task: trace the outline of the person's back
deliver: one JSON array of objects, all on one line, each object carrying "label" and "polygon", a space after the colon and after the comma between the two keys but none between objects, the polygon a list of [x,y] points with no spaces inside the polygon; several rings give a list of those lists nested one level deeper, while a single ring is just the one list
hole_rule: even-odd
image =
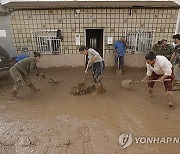
[{"label": "person's back", "polygon": [[92,59],[95,55],[97,59],[94,61],[94,63],[103,61],[102,57],[100,55],[97,51],[92,48],[89,48],[88,51],[88,58],[91,59]]},{"label": "person's back", "polygon": [[15,62],[18,62],[24,59],[30,57],[26,54],[21,54],[17,56],[15,60],[17,61]]},{"label": "person's back", "polygon": [[29,75],[30,71],[35,68],[36,70],[36,59],[34,58],[26,58],[20,61],[13,66],[17,67],[24,75]]}]

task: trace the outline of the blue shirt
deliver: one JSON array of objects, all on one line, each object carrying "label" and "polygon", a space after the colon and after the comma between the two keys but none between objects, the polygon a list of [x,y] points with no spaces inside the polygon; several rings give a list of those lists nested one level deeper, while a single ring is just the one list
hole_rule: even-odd
[{"label": "blue shirt", "polygon": [[122,42],[118,40],[119,41],[115,42],[114,47],[117,52],[117,54],[124,57],[125,52],[126,48],[126,47],[125,43]]},{"label": "blue shirt", "polygon": [[17,61],[15,62],[18,62],[22,60],[23,59],[28,57],[29,56],[25,54],[21,54],[17,56],[15,60]]}]

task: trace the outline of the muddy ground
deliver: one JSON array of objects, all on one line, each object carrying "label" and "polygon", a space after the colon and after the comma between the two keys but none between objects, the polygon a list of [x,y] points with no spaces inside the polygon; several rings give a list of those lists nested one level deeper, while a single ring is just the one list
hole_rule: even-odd
[{"label": "muddy ground", "polygon": [[[146,153],[151,154],[178,154],[180,151],[180,144],[137,144],[133,141],[132,145],[124,149],[119,146],[118,139],[119,135],[124,132],[131,132],[134,137],[144,136],[147,137],[180,137],[180,91],[174,92],[175,98],[175,106],[172,110],[167,106],[164,88],[161,83],[156,84],[155,89],[155,95],[152,99],[147,92],[147,86],[145,83],[133,84],[130,90],[124,89],[121,85],[121,80],[128,79],[141,80],[145,74],[145,69],[134,69],[126,68],[123,77],[116,77],[113,69],[106,69],[103,78],[104,86],[107,92],[102,95],[93,95],[89,94],[81,96],[74,96],[69,93],[71,88],[77,85],[77,83],[82,81],[83,76],[83,72],[82,68],[53,68],[41,70],[49,77],[60,80],[62,83],[56,84],[48,83],[47,80],[38,81],[36,77],[31,77],[34,84],[42,90],[37,93],[33,93],[27,86],[23,86],[23,90],[21,90],[16,101],[12,101],[8,100],[13,83],[10,77],[0,79],[0,154],[142,154]],[[91,76],[90,71],[85,81],[89,84],[93,83]]]}]

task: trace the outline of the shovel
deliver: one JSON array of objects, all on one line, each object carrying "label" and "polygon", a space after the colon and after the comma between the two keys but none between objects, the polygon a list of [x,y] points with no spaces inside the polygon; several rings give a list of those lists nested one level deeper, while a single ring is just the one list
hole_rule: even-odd
[{"label": "shovel", "polygon": [[117,59],[117,63],[118,67],[116,69],[116,76],[118,76],[118,77],[122,75],[122,72],[120,68],[120,57],[118,55]]},{"label": "shovel", "polygon": [[[125,88],[129,88],[130,84],[133,83],[144,83],[141,81],[133,81],[129,79],[121,81],[121,85]],[[146,82],[159,82],[159,80],[149,80],[147,81],[143,81]],[[166,79],[163,81],[171,81],[171,79]]]},{"label": "shovel", "polygon": [[[87,72],[86,74],[85,72],[83,78],[82,83],[84,83]],[[88,64],[85,71],[86,73],[88,70]]]},{"label": "shovel", "polygon": [[45,78],[47,79],[49,83],[60,83],[60,81],[52,79],[53,78],[48,79],[50,78]]},{"label": "shovel", "polygon": [[42,77],[47,80],[48,80],[49,83],[60,83],[60,81],[52,79],[53,78],[48,78],[45,76]]}]

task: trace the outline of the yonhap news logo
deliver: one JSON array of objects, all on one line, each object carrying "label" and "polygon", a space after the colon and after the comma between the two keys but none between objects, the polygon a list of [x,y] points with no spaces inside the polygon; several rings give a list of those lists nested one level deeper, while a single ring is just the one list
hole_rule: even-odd
[{"label": "yonhap news logo", "polygon": [[122,133],[119,137],[119,143],[121,147],[121,148],[125,148],[129,147],[132,143],[133,141],[132,134],[128,132],[129,133]]},{"label": "yonhap news logo", "polygon": [[120,145],[121,148],[126,148],[130,146],[131,145],[133,144],[131,143],[140,144],[180,144],[180,137],[143,137],[145,136],[138,137],[134,137],[134,139],[132,133],[128,132],[126,132],[121,134],[120,135],[118,141]]}]

